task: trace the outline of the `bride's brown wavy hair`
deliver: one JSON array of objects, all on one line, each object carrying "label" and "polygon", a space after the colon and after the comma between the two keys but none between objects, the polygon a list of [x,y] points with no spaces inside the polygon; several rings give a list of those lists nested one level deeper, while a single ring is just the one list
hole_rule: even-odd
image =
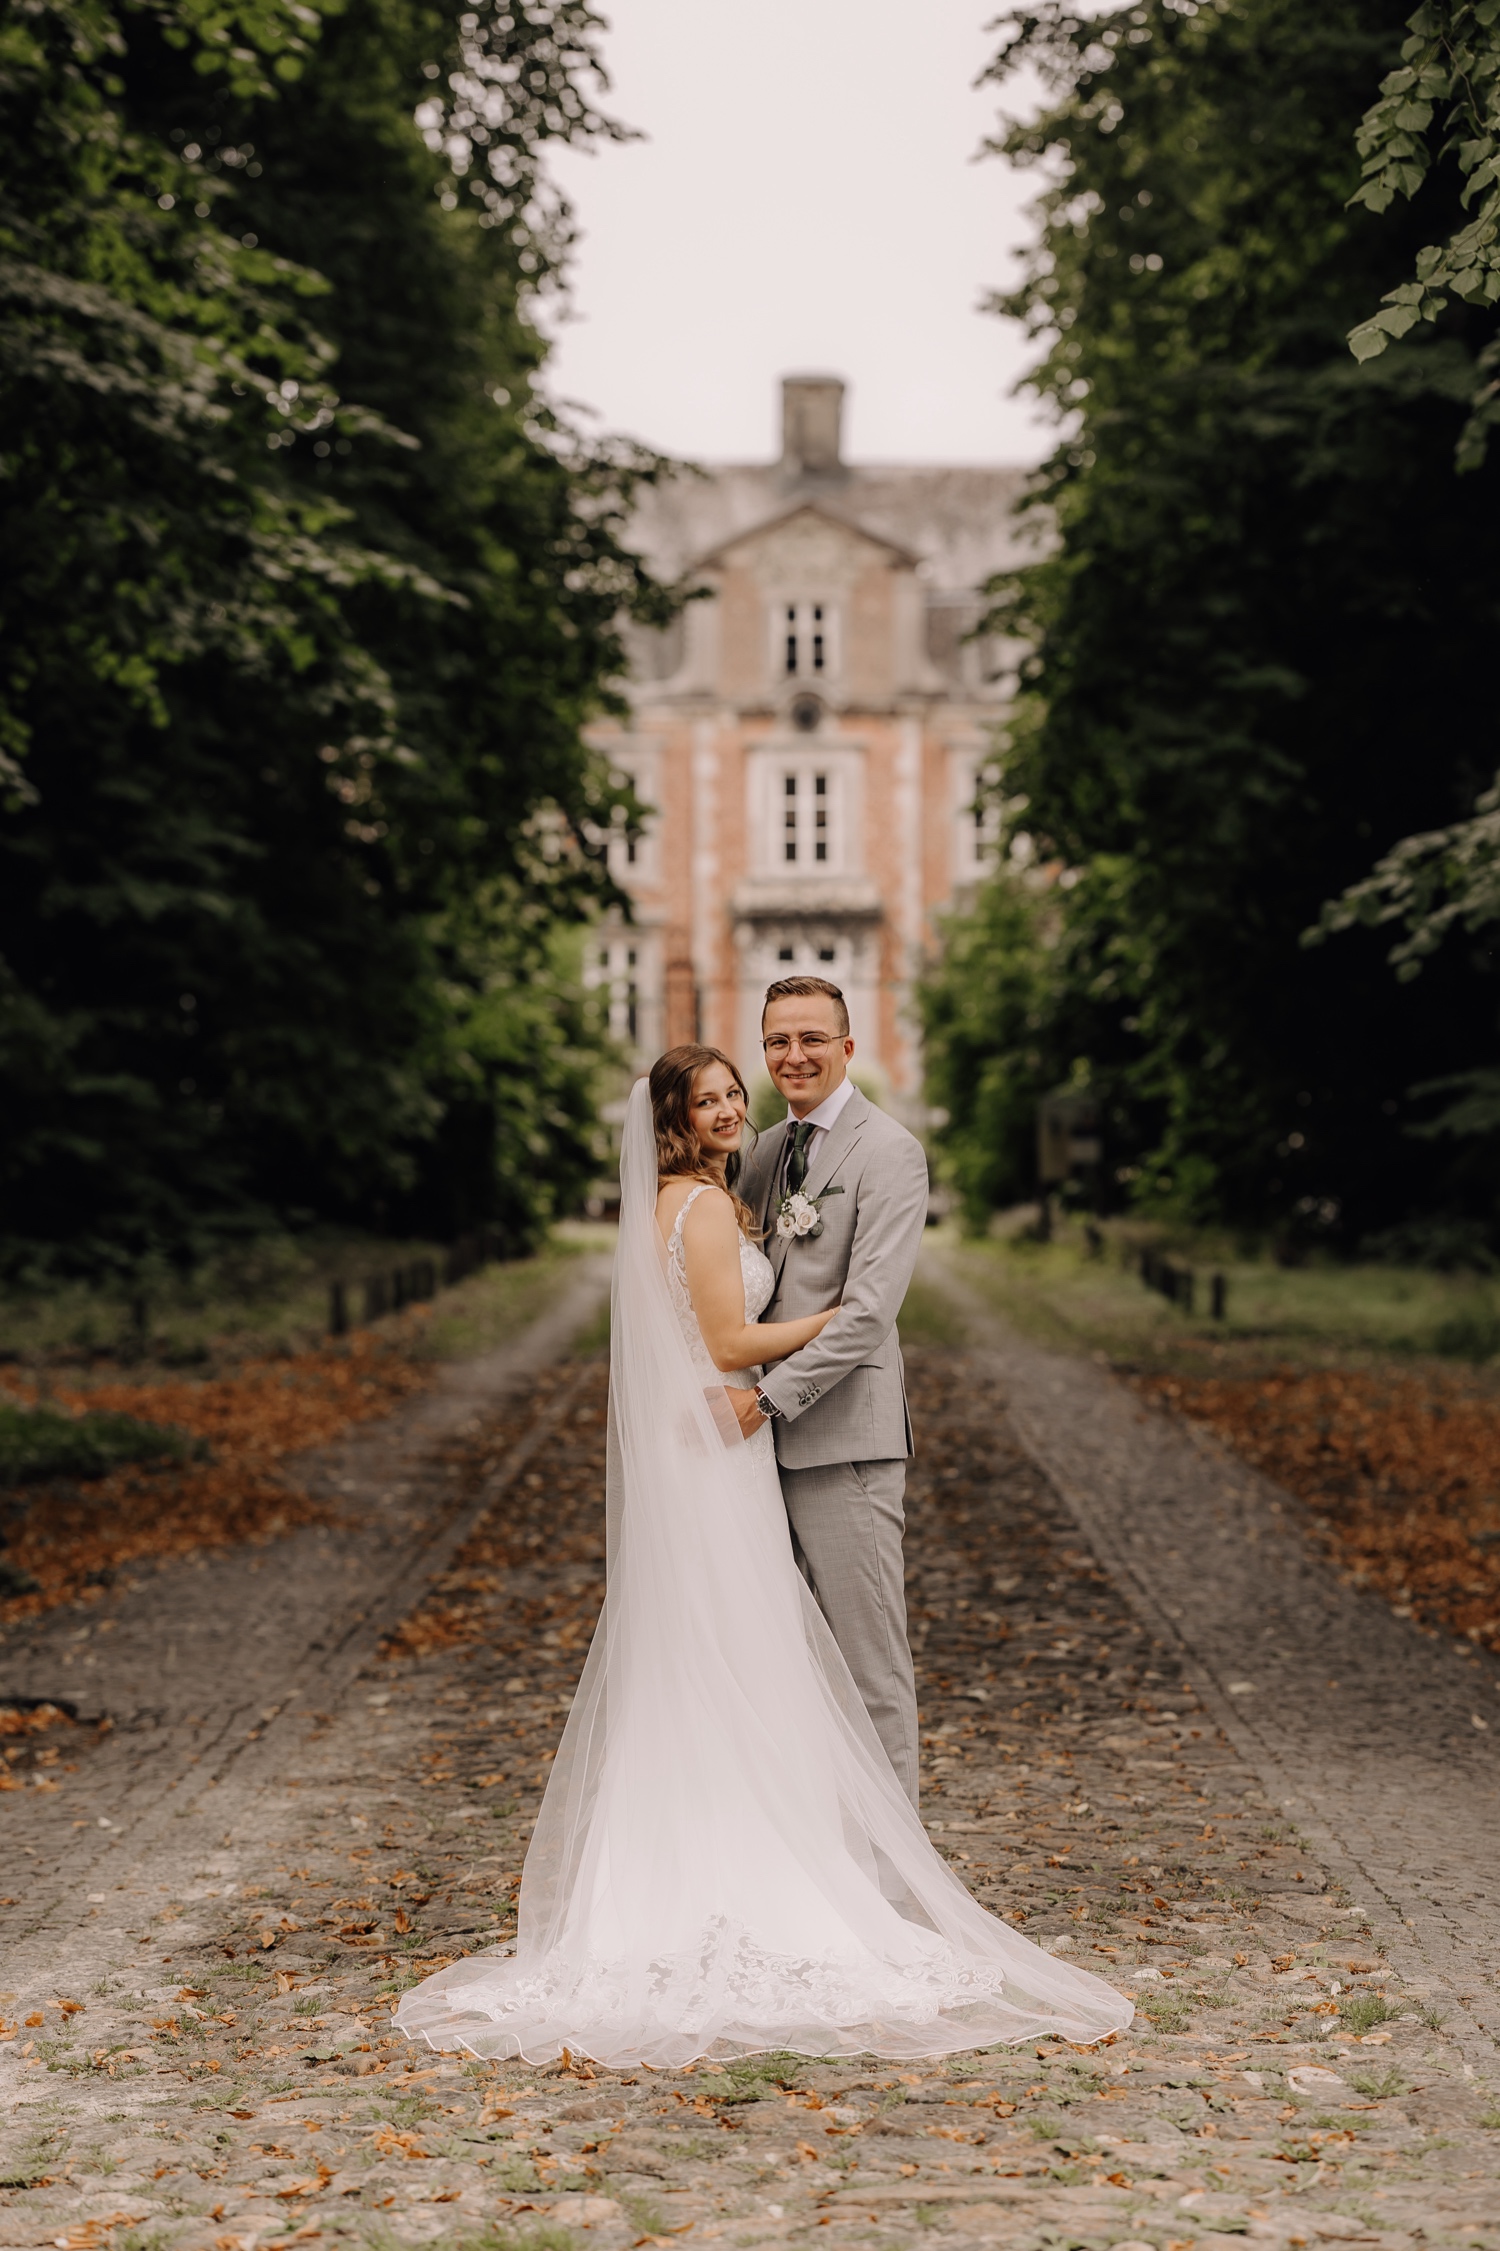
[{"label": "bride's brown wavy hair", "polygon": [[[695,1079],[706,1066],[716,1063],[726,1067],[748,1106],[748,1089],[736,1063],[721,1050],[696,1043],[685,1043],[664,1052],[651,1068],[648,1081],[655,1131],[659,1180],[684,1176],[718,1186],[717,1177],[704,1168],[701,1145],[691,1123],[690,1106]],[[748,1237],[757,1233],[753,1215],[733,1189],[742,1161],[737,1152],[727,1160],[725,1180],[742,1230]]]}]

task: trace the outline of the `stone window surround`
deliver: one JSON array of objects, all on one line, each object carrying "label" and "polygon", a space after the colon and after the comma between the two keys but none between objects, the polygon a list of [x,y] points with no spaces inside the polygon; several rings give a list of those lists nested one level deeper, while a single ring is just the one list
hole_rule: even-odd
[{"label": "stone window surround", "polygon": [[[649,808],[660,808],[660,741],[654,738],[631,735],[611,740],[603,749],[613,772],[627,778],[640,802]],[[659,810],[652,810],[636,840],[634,858],[629,858],[624,837],[612,839],[607,850],[610,873],[621,883],[654,883],[660,879]]]},{"label": "stone window surround", "polygon": [[960,884],[974,883],[992,867],[999,833],[999,809],[987,806],[982,822],[975,817],[974,802],[981,774],[997,762],[993,744],[981,737],[967,735],[950,739],[946,745],[949,769],[953,844],[953,879]]},{"label": "stone window surround", "polygon": [[[864,785],[865,745],[849,735],[787,731],[761,738],[748,746],[745,759],[746,809],[750,867],[758,878],[796,883],[859,873],[863,866]],[[806,779],[807,805],[813,803],[812,780],[818,773],[827,776],[827,858],[820,862],[800,855],[794,864],[784,859],[786,796],[785,783],[789,774]]]},{"label": "stone window surround", "polygon": [[588,934],[584,972],[585,988],[608,992],[608,1022],[610,1037],[622,1045],[649,1054],[656,1053],[661,1043],[662,966],[660,931],[647,922],[630,924],[611,918],[599,923]]}]

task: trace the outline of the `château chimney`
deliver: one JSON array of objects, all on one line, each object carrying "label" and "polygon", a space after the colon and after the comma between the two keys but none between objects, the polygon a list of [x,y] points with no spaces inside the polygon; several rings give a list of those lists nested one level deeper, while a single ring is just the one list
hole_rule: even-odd
[{"label": "ch\u00e2teau chimney", "polygon": [[805,375],[784,377],[782,384],[782,464],[790,474],[831,474],[841,470],[841,423],[845,384],[840,377]]}]

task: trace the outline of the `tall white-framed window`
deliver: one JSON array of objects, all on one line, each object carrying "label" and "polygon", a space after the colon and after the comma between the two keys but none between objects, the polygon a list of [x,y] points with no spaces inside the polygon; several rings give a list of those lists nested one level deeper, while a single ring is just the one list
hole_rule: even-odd
[{"label": "tall white-framed window", "polygon": [[585,983],[606,995],[607,1026],[611,1039],[633,1047],[640,1043],[641,1021],[641,950],[633,936],[605,936],[594,945]]},{"label": "tall white-framed window", "polygon": [[757,879],[800,884],[857,874],[863,866],[863,746],[844,737],[821,732],[813,738],[781,733],[752,746],[747,764],[745,809],[750,832],[750,870]]},{"label": "tall white-framed window", "polygon": [[960,749],[952,753],[954,876],[958,883],[974,882],[993,866],[1000,835],[1000,809],[994,785],[998,777],[995,769],[982,752]]},{"label": "tall white-framed window", "polygon": [[[659,875],[658,816],[652,810],[635,835],[627,833],[622,812],[616,814],[608,851],[610,872],[620,881],[655,881]],[[649,753],[641,753],[627,762],[616,760],[616,779],[628,781],[640,801],[649,807],[655,795],[655,759]]]},{"label": "tall white-framed window", "polygon": [[834,810],[835,776],[824,768],[802,763],[785,768],[781,776],[779,814],[779,864],[786,868],[829,868],[835,861]]},{"label": "tall white-framed window", "polygon": [[783,679],[812,682],[832,675],[837,669],[836,620],[833,606],[823,599],[781,600],[772,606],[774,671]]},{"label": "tall white-framed window", "polygon": [[630,831],[627,827],[623,810],[616,808],[609,846],[610,872],[618,878],[642,874],[650,851],[650,838],[645,830]]}]

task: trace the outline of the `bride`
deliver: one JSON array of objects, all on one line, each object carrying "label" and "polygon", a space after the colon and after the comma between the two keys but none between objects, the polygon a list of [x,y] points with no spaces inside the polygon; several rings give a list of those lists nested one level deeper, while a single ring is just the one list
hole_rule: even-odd
[{"label": "bride", "polygon": [[753,1383],[763,1361],[793,1353],[839,1314],[758,1326],[773,1280],[731,1186],[748,1106],[742,1075],[716,1049],[673,1048],[631,1092],[621,1152],[621,1212],[612,1301],[605,1602],[526,1857],[515,1949],[476,1954],[437,1973],[402,1998],[396,2024],[436,2048],[543,2063],[567,2048],[605,2066],[667,2066],[764,2050],[922,2058],[1048,2034],[1086,2044],[1126,2026],[1132,2005],[1100,1979],[1053,1958],[979,1907],[931,1845],[871,1726],[840,1653],[794,1561],[768,1425],[744,1439],[723,1388]]}]

